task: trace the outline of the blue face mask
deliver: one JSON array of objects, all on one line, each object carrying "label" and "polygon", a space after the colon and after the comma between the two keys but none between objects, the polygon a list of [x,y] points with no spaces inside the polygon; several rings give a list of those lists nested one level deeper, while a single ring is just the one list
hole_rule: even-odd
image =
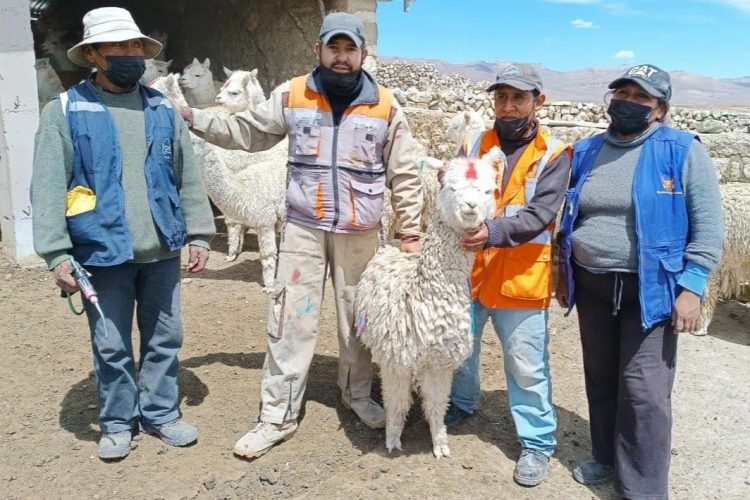
[{"label": "blue face mask", "polygon": [[125,89],[130,88],[137,83],[145,71],[145,58],[142,56],[116,56],[110,55],[105,57],[107,63],[107,67],[104,73],[108,80],[118,87]]}]

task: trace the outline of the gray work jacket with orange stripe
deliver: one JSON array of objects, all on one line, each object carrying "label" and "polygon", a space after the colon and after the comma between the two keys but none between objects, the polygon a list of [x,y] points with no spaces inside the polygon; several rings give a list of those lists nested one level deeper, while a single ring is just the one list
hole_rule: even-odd
[{"label": "gray work jacket with orange stripe", "polygon": [[[404,114],[395,99],[366,72],[362,90],[346,110],[339,125],[334,125],[330,106],[311,75],[296,78],[282,84],[272,92],[270,98],[255,109],[230,116],[223,116],[202,110],[193,109],[192,131],[208,141],[226,149],[240,149],[251,152],[267,150],[289,135],[289,154],[287,184],[287,219],[305,226],[333,232],[354,233],[371,229],[379,224],[382,210],[384,187],[390,187],[392,194],[392,201],[399,223],[399,232],[403,235],[419,235],[423,199],[416,161],[415,145]],[[383,105],[387,101],[389,109],[383,111]]]}]

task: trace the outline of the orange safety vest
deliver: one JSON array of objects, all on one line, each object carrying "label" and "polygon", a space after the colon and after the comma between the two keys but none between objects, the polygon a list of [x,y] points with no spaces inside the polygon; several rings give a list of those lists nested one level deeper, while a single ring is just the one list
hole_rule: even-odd
[{"label": "orange safety vest", "polygon": [[[477,252],[471,278],[473,300],[478,300],[487,308],[498,308],[546,309],[549,305],[552,292],[552,238],[554,227],[554,221],[540,234],[532,240],[516,247],[499,248],[493,247]],[[534,195],[538,180],[545,166],[564,152],[571,154],[570,146],[555,138],[551,137],[540,129],[521,155],[513,170],[505,190],[501,191],[503,176],[499,174],[495,217],[513,217],[528,204]],[[468,157],[477,158],[487,153],[494,146],[500,146],[499,137],[493,128],[468,139],[463,147]]]}]

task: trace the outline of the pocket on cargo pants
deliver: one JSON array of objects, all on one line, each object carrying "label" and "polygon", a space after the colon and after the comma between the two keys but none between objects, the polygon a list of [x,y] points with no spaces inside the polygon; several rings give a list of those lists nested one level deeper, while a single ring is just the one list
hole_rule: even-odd
[{"label": "pocket on cargo pants", "polygon": [[283,284],[275,284],[271,297],[272,301],[269,308],[267,324],[267,335],[274,339],[281,339],[283,335],[284,316],[285,312],[286,298],[286,286]]}]

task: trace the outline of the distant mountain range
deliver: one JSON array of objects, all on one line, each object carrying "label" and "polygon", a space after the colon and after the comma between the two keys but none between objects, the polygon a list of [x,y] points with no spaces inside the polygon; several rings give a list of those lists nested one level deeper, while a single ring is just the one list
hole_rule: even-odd
[{"label": "distant mountain range", "polygon": [[[678,70],[670,72],[673,89],[672,103],[680,105],[712,105],[717,104],[750,107],[750,76],[728,79],[713,78]],[[597,102],[601,101],[609,83],[623,73],[628,66],[604,68],[588,68],[571,71],[555,71],[535,63],[545,85],[545,92],[550,100],[557,101],[562,100],[584,102]],[[492,62],[479,61],[470,63],[456,64],[440,60],[381,57],[382,61],[401,61],[415,64],[432,63],[440,73],[456,73],[476,81],[485,80],[493,81],[499,69],[506,63],[502,61]]]}]

